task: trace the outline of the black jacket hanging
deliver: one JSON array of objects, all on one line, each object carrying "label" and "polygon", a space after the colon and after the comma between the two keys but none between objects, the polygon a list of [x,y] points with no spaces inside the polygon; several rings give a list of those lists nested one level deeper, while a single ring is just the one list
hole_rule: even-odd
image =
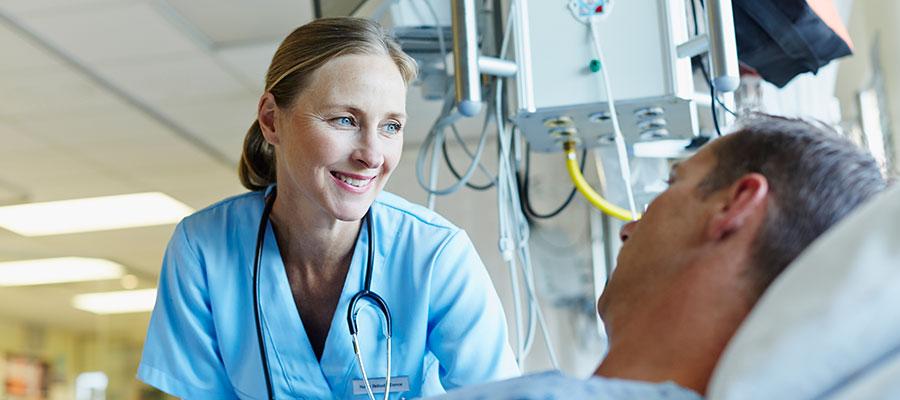
[{"label": "black jacket hanging", "polygon": [[757,71],[762,78],[780,87],[784,86],[797,75],[808,72],[816,73],[818,69],[835,59],[852,53],[849,45],[828,26],[810,7],[805,0],[733,0],[735,28],[739,60]]}]

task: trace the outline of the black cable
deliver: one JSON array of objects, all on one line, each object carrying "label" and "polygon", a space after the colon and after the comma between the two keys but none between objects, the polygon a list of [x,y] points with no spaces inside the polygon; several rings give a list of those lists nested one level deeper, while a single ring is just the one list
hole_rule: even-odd
[{"label": "black cable", "polygon": [[[736,113],[728,108],[718,97],[710,76],[702,59],[697,60],[704,78],[710,89],[711,105],[710,103],[712,117],[716,132],[720,138],[722,135],[718,119],[716,107],[717,103],[727,112],[736,117],[738,117]],[[699,36],[699,24],[696,5],[696,0],[689,0],[691,4],[692,17],[694,28],[694,36]],[[706,7],[702,0],[701,0],[701,6]]]},{"label": "black cable", "polygon": [[[733,116],[737,117],[736,113],[727,107],[718,95],[714,95],[713,100],[718,103],[719,107]],[[705,65],[702,60],[698,60],[699,65],[702,73],[708,85],[708,86],[712,87],[712,82],[710,78]]]},{"label": "black cable", "polygon": [[[447,140],[442,141],[442,149],[443,157],[448,168],[451,173],[457,180],[461,180],[462,178],[461,174],[458,172],[452,163],[450,158],[448,154],[447,145]],[[472,183],[469,181],[465,183],[466,188],[467,187],[477,191],[484,191],[489,189],[495,186],[496,182],[492,181],[487,184],[483,185],[477,185]]]},{"label": "black cable", "polygon": [[253,299],[254,313],[260,357],[267,390],[267,399],[274,400],[274,393],[266,350],[265,342],[262,331],[260,303],[259,298],[259,273],[265,236],[270,214],[274,203],[277,192],[276,186],[265,200],[265,206],[259,223],[252,275],[253,285]]},{"label": "black cable", "polygon": [[722,133],[719,124],[717,115],[716,104],[714,100],[716,95],[714,86],[710,84],[710,94],[712,99],[711,102],[711,109],[712,117],[716,132],[718,137],[722,137]]},{"label": "black cable", "polygon": [[[527,217],[538,219],[547,219],[555,217],[570,205],[577,191],[577,187],[573,187],[563,204],[551,212],[544,214],[535,211],[531,204],[529,192],[530,182],[530,164],[531,152],[530,145],[526,143],[526,152],[524,170],[522,174],[517,173],[516,178],[518,183],[520,195],[522,211]],[[587,149],[583,149],[581,156],[580,169],[583,174],[586,163],[586,159]]]}]

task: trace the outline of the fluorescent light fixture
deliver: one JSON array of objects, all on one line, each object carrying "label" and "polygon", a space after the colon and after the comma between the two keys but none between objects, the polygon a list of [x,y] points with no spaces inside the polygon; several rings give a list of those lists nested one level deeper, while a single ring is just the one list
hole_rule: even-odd
[{"label": "fluorescent light fixture", "polygon": [[116,229],[169,224],[176,223],[194,211],[191,208],[167,195],[159,192],[141,193],[27,204],[0,207],[0,227],[24,236],[41,236]]},{"label": "fluorescent light fixture", "polygon": [[20,286],[113,279],[119,279],[124,273],[124,268],[119,264],[105,259],[74,257],[61,257],[57,258],[38,259],[4,262],[0,263],[0,286]]},{"label": "fluorescent light fixture", "polygon": [[144,312],[148,312],[153,309],[155,302],[157,290],[153,289],[130,290],[122,291],[104,292],[80,294],[73,297],[72,302],[73,307],[96,314],[114,314]]}]

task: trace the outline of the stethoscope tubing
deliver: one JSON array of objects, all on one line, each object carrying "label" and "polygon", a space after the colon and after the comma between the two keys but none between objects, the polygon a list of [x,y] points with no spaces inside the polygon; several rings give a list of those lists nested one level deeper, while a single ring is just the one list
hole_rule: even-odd
[{"label": "stethoscope tubing", "polygon": [[[371,290],[371,283],[374,260],[374,236],[371,212],[371,207],[364,216],[368,238],[367,261],[364,280],[364,288],[353,296],[348,305],[347,318],[348,326],[352,340],[354,352],[370,399],[374,400],[374,395],[362,359],[358,338],[358,328],[356,319],[358,312],[356,306],[360,300],[367,300],[378,308],[384,317],[387,355],[386,360],[385,399],[388,399],[390,392],[391,368],[391,345],[392,329],[391,314],[388,306],[383,298]],[[274,400],[274,392],[261,324],[261,309],[259,299],[259,272],[264,245],[266,229],[276,196],[277,187],[273,187],[266,199],[258,230],[254,260],[254,266],[252,272],[254,313],[258,343],[265,381],[268,399]]]}]

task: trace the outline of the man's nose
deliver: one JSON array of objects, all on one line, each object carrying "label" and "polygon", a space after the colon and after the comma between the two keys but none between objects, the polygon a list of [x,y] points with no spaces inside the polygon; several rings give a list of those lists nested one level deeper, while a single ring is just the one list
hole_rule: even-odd
[{"label": "man's nose", "polygon": [[635,228],[638,222],[639,221],[632,221],[625,224],[621,229],[619,235],[622,242],[624,242],[628,240]]}]

